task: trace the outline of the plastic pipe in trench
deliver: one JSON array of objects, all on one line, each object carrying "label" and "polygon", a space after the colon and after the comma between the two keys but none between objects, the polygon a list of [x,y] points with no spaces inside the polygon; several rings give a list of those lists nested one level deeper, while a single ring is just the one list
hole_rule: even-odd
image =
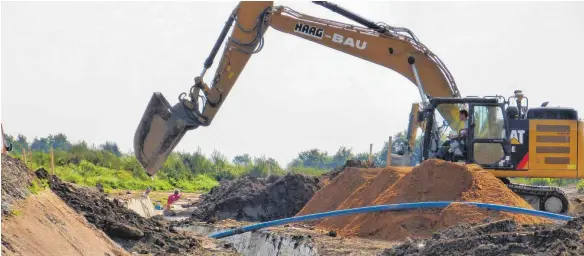
[{"label": "plastic pipe in trench", "polygon": [[541,217],[550,219],[567,221],[574,218],[570,216],[535,210],[503,205],[495,204],[472,202],[461,202],[439,201],[437,202],[426,202],[408,203],[384,205],[371,206],[332,211],[293,217],[259,223],[234,229],[219,232],[209,235],[209,237],[217,239],[257,230],[268,227],[272,227],[289,223],[310,221],[325,218],[339,216],[374,212],[391,211],[434,208],[444,208],[453,203],[457,203],[471,205],[481,208],[500,211],[523,214]]}]

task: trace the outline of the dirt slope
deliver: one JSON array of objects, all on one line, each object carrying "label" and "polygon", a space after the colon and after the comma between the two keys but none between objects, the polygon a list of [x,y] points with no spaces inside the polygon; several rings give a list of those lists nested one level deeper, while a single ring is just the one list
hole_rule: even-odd
[{"label": "dirt slope", "polygon": [[102,232],[91,225],[81,216],[68,207],[62,200],[50,191],[46,190],[36,195],[30,196],[18,205],[18,215],[4,218],[2,222],[2,255],[8,255],[130,255],[117,245]]},{"label": "dirt slope", "polygon": [[37,194],[32,194],[30,188],[33,182],[37,182],[32,173],[18,160],[2,154],[2,203],[3,207],[2,222],[2,255],[9,255],[130,255],[118,246],[102,232],[90,225],[85,219],[70,208],[57,196],[47,189],[41,191]]},{"label": "dirt slope", "polygon": [[[497,178],[478,167],[445,162],[440,160],[429,160],[412,169],[405,167],[397,167],[365,169],[349,168],[335,178],[315,195],[298,214],[299,215],[373,205],[431,201],[469,201],[501,204],[528,208],[532,208],[529,204],[512,192]],[[415,210],[409,211],[373,213],[331,218],[315,222],[316,228],[323,230],[333,230],[342,235],[347,236],[373,237],[391,241],[402,240],[408,237],[429,237],[436,231],[460,223],[471,223],[509,218],[513,218],[520,224],[548,222],[540,218],[485,210],[463,205],[452,205],[444,209]]]}]

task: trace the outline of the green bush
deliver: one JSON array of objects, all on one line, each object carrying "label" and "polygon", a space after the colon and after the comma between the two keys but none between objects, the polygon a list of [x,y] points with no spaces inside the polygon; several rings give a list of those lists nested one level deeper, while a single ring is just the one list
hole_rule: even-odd
[{"label": "green bush", "polygon": [[[283,175],[289,172],[313,175],[320,175],[333,168],[343,165],[347,159],[356,157],[360,159],[368,157],[366,153],[354,154],[350,148],[341,147],[334,155],[315,149],[301,152],[285,170],[276,160],[265,156],[253,158],[248,154],[236,155],[232,161],[218,151],[214,151],[210,156],[205,156],[199,148],[193,153],[179,152],[172,152],[153,179],[148,176],[132,152],[122,153],[115,142],[107,142],[96,147],[82,141],[74,143],[69,142],[66,135],[60,133],[40,138],[34,138],[30,143],[25,136],[21,135],[14,137],[7,135],[5,140],[13,145],[14,150],[9,153],[13,157],[21,158],[22,149],[33,150],[32,163],[27,163],[32,170],[42,167],[50,171],[51,161],[49,152],[53,149],[54,155],[55,174],[65,181],[87,186],[94,186],[99,183],[103,185],[105,190],[142,190],[150,187],[154,190],[170,190],[178,188],[184,191],[207,191],[218,185],[220,180],[232,180],[243,176],[264,177],[271,175]],[[387,155],[382,152],[374,155],[376,159],[380,156]]]}]

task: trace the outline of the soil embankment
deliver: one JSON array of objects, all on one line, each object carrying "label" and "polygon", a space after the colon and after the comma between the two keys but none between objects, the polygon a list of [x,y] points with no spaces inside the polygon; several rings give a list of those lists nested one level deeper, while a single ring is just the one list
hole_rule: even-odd
[{"label": "soil embankment", "polygon": [[2,236],[2,253],[9,255],[125,255],[137,254],[158,255],[237,255],[233,248],[223,248],[223,244],[208,238],[175,229],[173,223],[153,218],[147,219],[142,217],[118,200],[109,198],[102,192],[94,188],[85,188],[61,181],[58,177],[48,174],[46,170],[40,169],[34,173],[25,167],[19,160],[2,155],[2,196],[3,213]]},{"label": "soil embankment", "polygon": [[[467,201],[501,204],[531,209],[530,205],[511,191],[498,179],[479,167],[446,162],[438,160],[429,160],[412,169],[404,167],[374,168],[366,169],[348,168],[317,193],[297,215],[303,215],[320,212],[375,205],[431,201]],[[444,209],[434,209],[362,214],[333,218],[312,222],[318,229],[335,231],[341,235],[349,236],[372,237],[387,240],[403,240],[409,237],[429,237],[436,231],[460,223],[473,223],[510,218],[522,224],[544,223],[548,221],[541,218],[486,210],[464,205],[452,205]]]},{"label": "soil embankment", "polygon": [[219,186],[214,188],[207,194],[202,195],[192,216],[194,220],[206,222],[227,219],[232,219],[242,221],[266,221],[294,216],[313,196],[315,192],[319,189],[318,182],[318,178],[297,174],[288,174],[281,177],[272,176],[267,179],[260,179],[249,177],[244,177],[237,180],[224,182]]},{"label": "soil embankment", "polygon": [[96,189],[90,188],[81,188],[65,182],[60,181],[58,177],[51,175],[49,184],[52,190],[72,208],[80,213],[92,224],[103,231],[127,250],[131,252],[136,252],[140,254],[149,254],[164,253],[177,254],[194,253],[201,248],[201,243],[191,235],[175,230],[172,225],[162,221],[144,218],[135,212],[127,208],[123,203],[116,199],[112,200],[108,199],[104,193],[100,193]]},{"label": "soil embankment", "polygon": [[18,160],[2,154],[2,204],[3,208],[2,225],[2,255],[9,255],[110,255],[130,255],[110,239],[101,231],[92,226],[85,219],[70,208],[58,197],[49,190],[42,189],[39,184],[33,185],[33,182],[38,182],[24,164]]}]

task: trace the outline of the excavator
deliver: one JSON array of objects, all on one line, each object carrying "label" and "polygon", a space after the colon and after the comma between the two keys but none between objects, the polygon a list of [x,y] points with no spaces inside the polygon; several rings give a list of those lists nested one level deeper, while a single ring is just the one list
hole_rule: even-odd
[{"label": "excavator", "polygon": [[[418,129],[422,130],[421,161],[432,158],[441,148],[447,152],[444,160],[479,165],[500,179],[513,191],[525,199],[536,209],[557,213],[567,213],[569,202],[565,193],[558,187],[512,184],[509,178],[516,177],[537,178],[580,178],[584,176],[584,122],[578,118],[578,112],[571,108],[547,107],[545,103],[541,107],[529,108],[527,97],[519,90],[507,98],[499,95],[485,97],[461,96],[453,77],[442,61],[408,29],[372,21],[333,3],[322,1],[312,2],[359,24],[353,25],[315,17],[300,13],[286,6],[275,6],[272,1],[241,1],[230,14],[199,74],[188,92],[180,93],[177,104],[171,105],[161,93],[156,92],[152,95],[136,131],[134,139],[134,150],[137,159],[151,177],[155,175],[186,132],[210,125],[252,55],[260,52],[263,46],[263,36],[269,27],[385,67],[409,79],[418,88],[422,102],[412,104],[408,129],[406,150],[400,153],[404,159],[410,159]],[[225,47],[210,86],[203,79],[223,43]],[[449,145],[442,144],[448,134],[461,135],[464,128],[464,135],[451,140]],[[467,110],[469,121],[463,122],[459,117],[461,108]],[[403,160],[402,165],[408,165],[408,161]],[[232,27],[230,37],[226,37]]]}]

